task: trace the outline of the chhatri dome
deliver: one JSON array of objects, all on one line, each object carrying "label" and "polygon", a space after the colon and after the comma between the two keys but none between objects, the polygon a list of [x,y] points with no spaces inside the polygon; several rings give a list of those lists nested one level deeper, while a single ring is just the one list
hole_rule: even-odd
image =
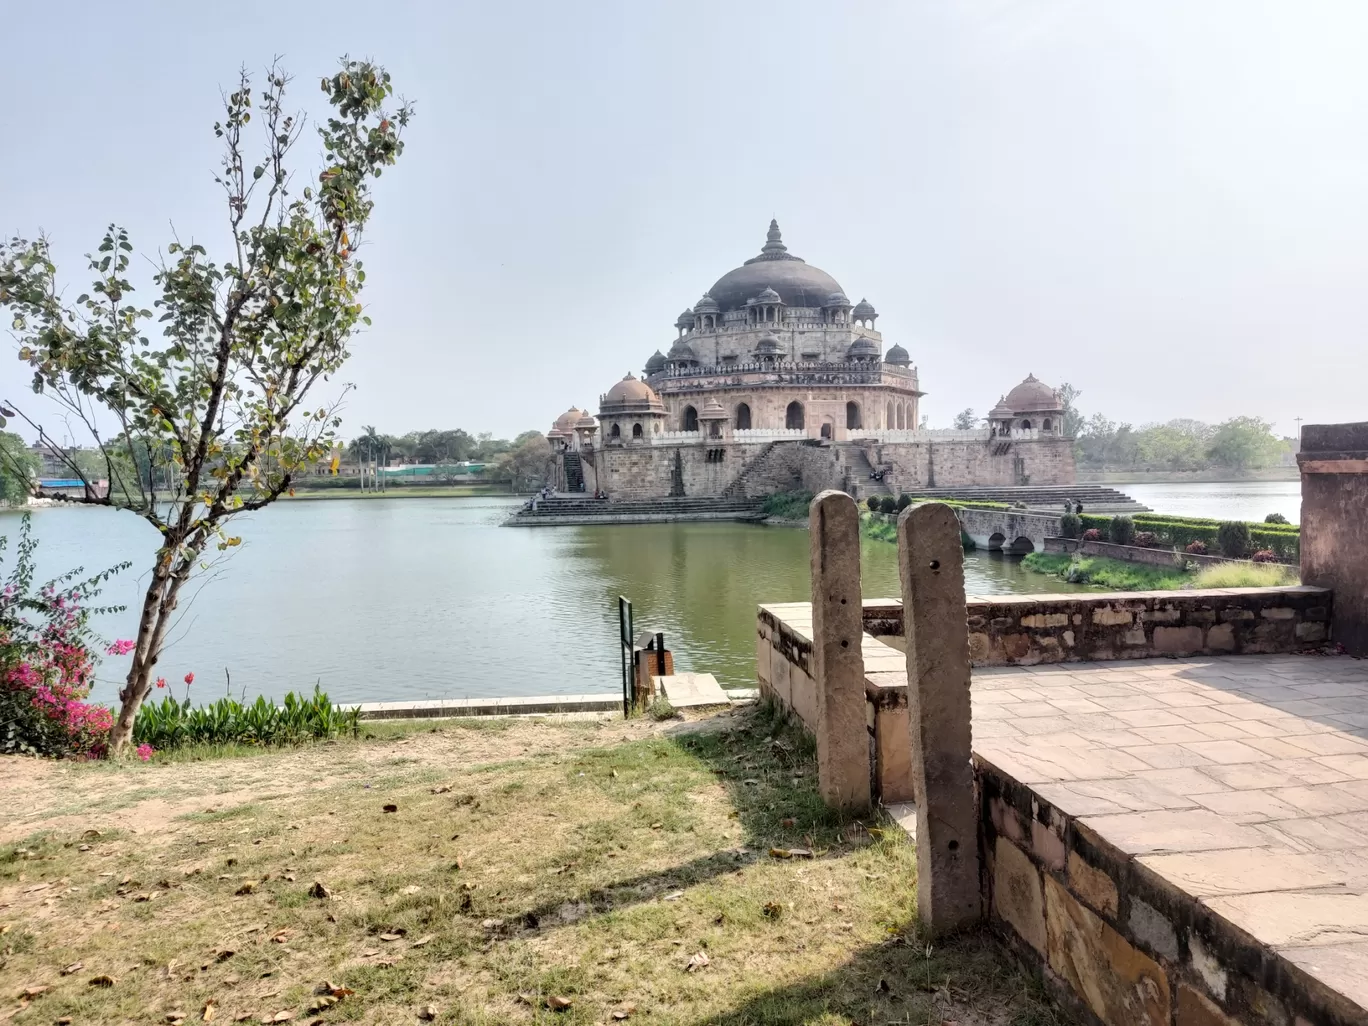
[{"label": "chhatri dome", "polygon": [[821,308],[837,293],[843,293],[843,289],[830,275],[787,252],[776,220],[772,220],[767,235],[767,241],[759,255],[723,275],[705,294],[723,313],[743,308],[766,289],[772,290],[783,303],[791,307]]},{"label": "chhatri dome", "polygon": [[1054,389],[1037,379],[1032,373],[1008,393],[1003,404],[1015,413],[1062,410],[1062,404]]}]

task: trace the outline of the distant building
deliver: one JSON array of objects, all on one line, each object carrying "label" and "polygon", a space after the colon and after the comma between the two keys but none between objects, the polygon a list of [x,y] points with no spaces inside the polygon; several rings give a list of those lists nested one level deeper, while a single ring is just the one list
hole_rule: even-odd
[{"label": "distant building", "polygon": [[839,487],[854,494],[973,484],[1068,484],[1074,481],[1072,447],[1063,434],[1063,405],[1055,391],[1031,375],[1002,398],[988,416],[987,428],[930,432],[919,427],[920,378],[907,350],[895,344],[885,352],[874,305],[863,299],[853,305],[834,277],[789,253],[773,220],[760,254],[721,276],[696,304],[679,314],[669,352],[656,351],[646,362],[641,379],[629,373],[601,396],[597,416],[574,406],[557,418],[547,436],[555,455],[555,487],[629,497],[680,495],[762,494],[796,487]]}]

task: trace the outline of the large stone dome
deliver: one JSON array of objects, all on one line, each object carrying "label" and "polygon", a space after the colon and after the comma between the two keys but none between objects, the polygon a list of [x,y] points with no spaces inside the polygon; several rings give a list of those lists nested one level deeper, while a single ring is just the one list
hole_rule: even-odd
[{"label": "large stone dome", "polygon": [[1029,412],[1062,410],[1062,404],[1054,389],[1037,379],[1032,373],[1008,393],[1004,401],[1005,405],[1017,414]]},{"label": "large stone dome", "polygon": [[773,289],[787,306],[822,308],[834,293],[844,292],[842,288],[829,274],[788,253],[776,221],[772,220],[765,245],[760,255],[720,277],[707,293],[718,305],[722,312],[744,308],[748,300],[754,298],[767,288]]}]

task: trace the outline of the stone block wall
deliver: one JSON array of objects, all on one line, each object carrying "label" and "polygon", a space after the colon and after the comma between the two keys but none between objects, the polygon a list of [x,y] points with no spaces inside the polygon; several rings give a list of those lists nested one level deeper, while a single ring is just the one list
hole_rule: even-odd
[{"label": "stone block wall", "polygon": [[1361,1008],[1326,988],[1239,929],[982,758],[974,756],[985,867],[984,884],[987,911],[993,925],[1027,961],[1037,966],[1056,997],[1085,1018],[1116,1026],[1296,1026],[1368,1022]]},{"label": "stone block wall", "polygon": [[[1300,586],[1283,588],[1223,589],[1158,592],[971,597],[967,604],[971,661],[977,666],[1030,665],[1044,663],[1202,655],[1300,652],[1328,641],[1334,594],[1327,589]],[[886,601],[865,603],[866,630],[897,645],[902,634],[901,603]]]},{"label": "stone block wall", "polygon": [[1368,422],[1330,425],[1307,425],[1303,428],[1298,462],[1301,473],[1301,580],[1334,589],[1338,597],[1334,626],[1336,638],[1351,655],[1368,656],[1368,517],[1363,516],[1368,507]]}]

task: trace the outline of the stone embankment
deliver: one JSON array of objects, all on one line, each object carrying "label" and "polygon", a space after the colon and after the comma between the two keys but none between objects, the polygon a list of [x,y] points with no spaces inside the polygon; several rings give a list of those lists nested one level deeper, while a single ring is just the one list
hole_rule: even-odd
[{"label": "stone embankment", "polygon": [[739,498],[704,498],[684,497],[630,500],[617,500],[557,496],[538,500],[532,509],[519,509],[505,522],[505,526],[553,526],[599,524],[621,524],[690,521],[761,521],[766,517],[762,500]]}]

